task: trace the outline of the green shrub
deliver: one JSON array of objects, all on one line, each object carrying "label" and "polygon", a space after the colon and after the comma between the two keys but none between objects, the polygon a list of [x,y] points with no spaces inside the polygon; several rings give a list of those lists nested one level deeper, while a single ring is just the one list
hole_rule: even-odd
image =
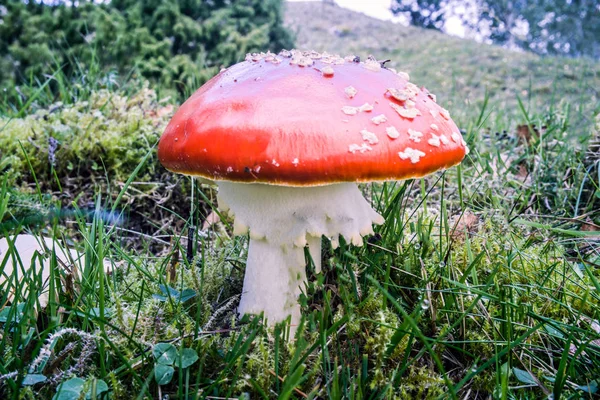
[{"label": "green shrub", "polygon": [[[59,3],[9,1],[0,12],[0,87],[7,89],[5,101],[12,104],[25,102],[38,82],[45,82],[45,76],[59,70],[69,77],[95,67],[104,70],[116,68],[120,72],[148,79],[168,89],[176,89],[181,96],[198,87],[221,68],[241,60],[247,52],[279,49],[292,46],[291,34],[282,27],[282,0],[216,1],[189,0],[183,1],[143,0],[116,0],[107,3],[82,2],[76,7]],[[52,82],[53,90],[58,90],[56,82]]]}]

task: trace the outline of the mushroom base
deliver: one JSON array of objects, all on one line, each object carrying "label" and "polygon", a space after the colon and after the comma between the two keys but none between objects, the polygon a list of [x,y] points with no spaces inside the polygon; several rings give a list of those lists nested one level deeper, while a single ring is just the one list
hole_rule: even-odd
[{"label": "mushroom base", "polygon": [[338,245],[340,236],[352,244],[363,245],[362,236],[373,233],[372,223],[383,224],[383,218],[372,209],[355,183],[347,183],[307,188],[275,186],[260,184],[244,184],[228,182],[217,182],[219,189],[218,197],[219,207],[234,217],[234,235],[251,233],[243,291],[239,309],[240,314],[250,313],[255,314],[263,312],[270,324],[282,321],[291,315],[292,325],[298,325],[300,318],[300,308],[298,298],[306,280],[304,247],[308,246],[317,271],[320,272],[321,256],[321,236],[329,237],[334,247]]}]

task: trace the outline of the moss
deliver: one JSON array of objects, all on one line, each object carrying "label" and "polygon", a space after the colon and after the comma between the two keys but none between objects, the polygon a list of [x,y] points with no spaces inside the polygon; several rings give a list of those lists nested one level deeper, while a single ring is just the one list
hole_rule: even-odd
[{"label": "moss", "polygon": [[404,378],[400,380],[400,383],[394,394],[396,399],[405,399],[409,398],[420,399],[437,399],[447,392],[446,386],[442,377],[425,366],[420,366],[410,365]]},{"label": "moss", "polygon": [[[157,101],[156,93],[149,89],[144,89],[129,98],[118,93],[101,90],[92,94],[89,100],[69,105],[58,103],[23,118],[0,118],[0,125],[4,126],[0,140],[0,157],[3,169],[9,180],[9,185],[24,180],[31,182],[31,173],[35,173],[38,180],[44,187],[53,185],[54,171],[62,183],[69,177],[89,174],[97,175],[100,180],[105,174],[116,181],[125,181],[141,160],[156,143],[159,136],[172,114],[173,107]],[[156,163],[148,162],[139,176],[142,179],[153,174]]]}]

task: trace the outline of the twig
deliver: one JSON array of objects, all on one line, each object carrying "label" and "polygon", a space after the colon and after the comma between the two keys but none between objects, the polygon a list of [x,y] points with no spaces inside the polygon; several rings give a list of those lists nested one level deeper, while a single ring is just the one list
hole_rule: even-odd
[{"label": "twig", "polygon": [[[296,388],[292,389],[298,394],[304,398],[308,398],[308,395]],[[282,382],[284,382],[284,379],[276,374],[275,372],[269,369],[269,373],[278,379]]]}]

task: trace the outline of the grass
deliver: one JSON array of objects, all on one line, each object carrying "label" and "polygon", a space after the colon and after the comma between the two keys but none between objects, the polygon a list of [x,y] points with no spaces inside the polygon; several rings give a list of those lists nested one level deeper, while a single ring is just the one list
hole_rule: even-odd
[{"label": "grass", "polygon": [[[235,311],[241,291],[248,239],[231,236],[227,219],[200,230],[211,209],[216,206],[214,189],[182,178],[150,188],[140,180],[155,161],[151,145],[122,171],[122,185],[115,186],[110,172],[97,172],[111,185],[90,185],[85,193],[87,206],[63,199],[39,179],[34,156],[27,158],[29,182],[38,181],[29,194],[5,173],[0,186],[0,225],[8,239],[26,230],[14,206],[15,199],[47,211],[25,227],[61,243],[72,240],[87,257],[80,271],[58,264],[52,248],[43,254],[54,266],[47,289],[51,301],[45,309],[36,303],[44,282],[30,273],[28,285],[15,284],[15,298],[8,302],[8,286],[19,281],[12,275],[0,290],[0,396],[4,398],[72,398],[85,395],[117,399],[148,398],[346,398],[358,399],[419,398],[575,399],[596,397],[600,367],[600,175],[597,158],[586,154],[589,137],[600,134],[600,119],[593,120],[594,95],[588,91],[597,78],[598,66],[585,60],[543,59],[426,33],[415,39],[440,48],[439,70],[468,67],[464,72],[485,71],[488,51],[507,59],[513,90],[528,90],[556,72],[551,66],[567,65],[596,73],[586,82],[571,86],[573,96],[559,101],[547,92],[512,97],[492,86],[485,88],[461,81],[451,90],[445,77],[420,71],[417,50],[402,47],[413,80],[441,92],[441,104],[453,92],[469,97],[472,108],[449,107],[461,124],[472,152],[460,166],[424,179],[363,186],[365,194],[387,220],[361,248],[342,243],[335,251],[324,238],[323,274],[309,270],[310,280],[301,299],[304,318],[293,341],[284,325],[267,329],[258,317],[238,318]],[[353,36],[370,26],[386,37],[389,53],[401,54],[394,41],[412,42],[394,30],[416,32],[334,9],[318,14],[321,5],[288,5],[288,20],[308,15],[303,29],[327,24],[329,19],[345,22]],[[356,53],[387,51],[361,42],[363,36],[340,38],[323,36],[324,27],[311,38],[301,30],[298,44],[314,48],[350,44]],[[179,194],[155,207],[146,193],[167,190],[165,186],[184,187]],[[141,203],[135,212],[148,220],[148,231],[136,231],[128,202]],[[132,109],[117,107],[110,118],[126,120]],[[462,54],[473,60],[465,67],[454,61]],[[115,271],[106,274],[103,261],[112,261]]]}]

